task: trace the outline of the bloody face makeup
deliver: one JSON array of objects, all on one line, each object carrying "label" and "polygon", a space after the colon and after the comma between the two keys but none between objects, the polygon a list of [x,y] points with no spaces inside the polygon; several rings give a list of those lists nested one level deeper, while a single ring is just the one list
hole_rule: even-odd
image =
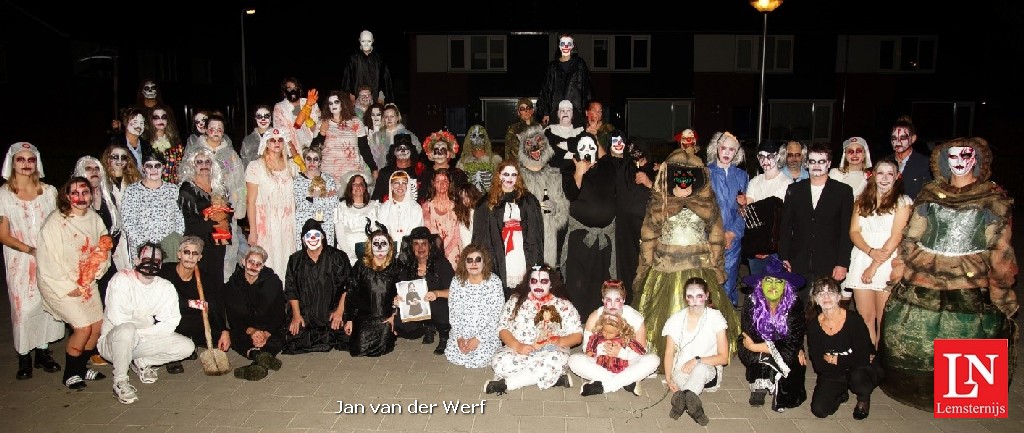
[{"label": "bloody face makeup", "polygon": [[215,143],[219,143],[223,140],[224,134],[224,127],[223,122],[218,120],[214,120],[209,122],[206,135],[208,141]]},{"label": "bloody face makeup", "polygon": [[622,314],[624,303],[625,300],[620,292],[616,290],[608,290],[606,295],[602,298],[604,309],[604,314],[608,314],[618,316]]},{"label": "bloody face makeup", "polygon": [[381,235],[376,235],[371,240],[371,251],[374,257],[378,259],[385,259],[390,251],[390,243],[389,239],[385,236]]},{"label": "bloody face makeup", "polygon": [[432,185],[436,196],[447,196],[448,192],[450,188],[450,181],[447,175],[442,174],[438,174],[433,177]]},{"label": "bloody face makeup", "polygon": [[80,182],[79,182],[72,185],[67,197],[72,207],[72,209],[80,211],[85,211],[90,205],[92,201],[92,193],[90,185]]},{"label": "bloody face makeup", "polygon": [[766,173],[776,168],[777,168],[778,158],[778,154],[761,151],[762,152],[758,152],[757,157],[759,164],[762,170]]},{"label": "bloody face makeup", "polygon": [[166,129],[168,122],[168,114],[165,110],[161,109],[154,109],[151,116],[154,128],[158,131],[162,131]]},{"label": "bloody face makeup", "polygon": [[21,150],[13,155],[15,173],[27,176],[31,175],[37,171],[38,160],[36,154],[30,150]]},{"label": "bloody face makeup", "polygon": [[599,103],[593,103],[587,108],[586,115],[587,121],[590,123],[594,123],[598,122],[602,120],[603,112],[603,106]]},{"label": "bloody face makeup", "polygon": [[504,192],[512,192],[514,188],[519,175],[515,167],[510,165],[503,167],[499,175],[501,184],[501,187]]},{"label": "bloody face makeup", "polygon": [[865,151],[864,146],[858,143],[850,143],[844,151],[845,158],[847,162],[851,165],[860,166],[864,164],[865,160]]},{"label": "bloody face makeup", "polygon": [[543,298],[550,293],[551,283],[550,274],[547,272],[542,270],[530,271],[529,280],[530,296],[538,299]]},{"label": "bloody face makeup", "polygon": [[972,173],[977,161],[976,157],[976,153],[974,149],[970,147],[950,147],[947,152],[947,158],[951,172],[956,176],[963,176]]},{"label": "bloody face makeup", "polygon": [[535,161],[540,161],[543,152],[544,146],[546,146],[543,135],[538,135],[529,136],[523,144],[525,150],[529,158]]},{"label": "bloody face makeup", "polygon": [[145,130],[146,120],[142,114],[138,114],[129,120],[127,127],[127,131],[132,134],[137,136],[141,136]]},{"label": "bloody face makeup", "polygon": [[916,137],[910,132],[909,128],[903,127],[897,127],[893,129],[890,138],[891,143],[895,153],[900,154],[907,152]]},{"label": "bloody face makeup", "polygon": [[254,116],[257,127],[261,129],[266,129],[270,127],[272,120],[272,113],[268,109],[264,108],[258,108]]}]

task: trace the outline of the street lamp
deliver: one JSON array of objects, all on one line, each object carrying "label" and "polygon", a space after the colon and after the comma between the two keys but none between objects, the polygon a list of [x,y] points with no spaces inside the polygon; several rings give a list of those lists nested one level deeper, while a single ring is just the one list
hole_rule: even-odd
[{"label": "street lamp", "polygon": [[243,108],[243,134],[248,132],[248,102],[247,98],[246,55],[244,25],[246,15],[254,15],[257,11],[254,9],[244,9],[240,15],[241,29],[241,56],[242,78]]},{"label": "street lamp", "polygon": [[768,14],[780,6],[784,0],[749,0],[750,5],[763,14],[763,23],[762,44],[761,57],[760,80],[760,91],[758,111],[757,140],[758,146],[762,142],[763,134],[763,120],[765,101],[765,72],[766,68],[767,30],[767,22]]}]

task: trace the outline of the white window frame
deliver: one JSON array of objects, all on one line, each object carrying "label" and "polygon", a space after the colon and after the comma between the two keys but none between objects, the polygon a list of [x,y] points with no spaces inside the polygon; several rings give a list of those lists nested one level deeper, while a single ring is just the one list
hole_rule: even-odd
[{"label": "white window frame", "polygon": [[[761,36],[741,35],[737,35],[734,50],[736,54],[734,65],[736,72],[760,72],[761,58]],[[765,64],[765,73],[792,73],[793,71],[795,44],[793,35],[768,35],[769,45],[767,49],[773,51],[774,64]],[[742,40],[751,42],[751,47],[750,68],[741,68],[739,65],[739,44]],[[790,45],[788,60],[788,67],[779,67],[779,45],[780,41],[788,41]]]},{"label": "white window frame", "polygon": [[[616,72],[649,72],[651,63],[651,39],[650,35],[629,35],[618,34],[614,35],[596,35],[592,36],[591,51],[591,70],[597,71]],[[618,37],[630,37],[630,59],[631,64],[629,68],[616,68],[615,63],[615,39]],[[646,54],[646,67],[640,67],[632,64],[632,48],[636,41],[644,41],[647,47]],[[608,48],[608,65],[605,67],[597,67],[594,63],[596,56],[596,41],[601,40],[606,41]]]},{"label": "white window frame", "polygon": [[[448,58],[446,63],[448,72],[472,72],[476,73],[497,72],[506,72],[508,67],[508,56],[507,37],[504,35],[468,35],[448,36],[446,48]],[[472,67],[472,58],[471,39],[475,37],[485,37],[487,41],[486,46],[487,66],[481,69]],[[451,43],[455,40],[462,40],[465,46],[463,62],[464,68],[456,68],[452,67],[452,56]],[[491,43],[496,40],[500,40],[503,48],[503,67],[499,68],[495,68],[491,67]]]}]

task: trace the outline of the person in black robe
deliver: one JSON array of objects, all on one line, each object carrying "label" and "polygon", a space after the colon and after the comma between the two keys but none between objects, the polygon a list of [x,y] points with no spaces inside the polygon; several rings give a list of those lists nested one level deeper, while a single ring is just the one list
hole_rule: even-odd
[{"label": "person in black robe", "polygon": [[360,49],[351,54],[343,72],[342,81],[342,90],[352,95],[356,95],[360,86],[366,86],[370,88],[372,97],[379,103],[394,102],[395,98],[391,74],[381,55],[373,49],[374,36],[371,32],[365,30],[360,33],[359,39]]},{"label": "person in black robe", "polygon": [[346,253],[327,244],[322,224],[314,219],[308,219],[301,229],[303,249],[292,254],[289,258],[286,272],[284,297],[290,305],[291,319],[288,328],[287,341],[283,349],[284,354],[298,354],[312,352],[326,352],[334,348],[340,350],[347,349],[348,339],[342,328],[342,317],[351,274],[351,265]]},{"label": "person in black robe", "polygon": [[[454,275],[454,269],[445,257],[441,238],[424,227],[416,227],[403,240],[403,245],[399,259],[403,266],[401,281],[421,279],[426,281],[428,291],[448,290]],[[448,342],[450,328],[447,297],[437,297],[430,302],[431,318],[426,321],[403,322],[397,319],[395,325],[399,337],[413,339],[422,337],[422,344],[432,344],[435,340],[435,330],[440,337],[433,354],[443,355]],[[423,309],[418,305],[410,305],[410,314],[415,314],[413,309]],[[404,301],[409,302],[411,297],[407,296]]]},{"label": "person in black robe", "polygon": [[[203,270],[199,264],[203,262],[204,241],[196,236],[185,236],[179,246],[177,253],[178,263],[164,263],[158,275],[172,283],[178,295],[178,301],[181,319],[174,332],[190,338],[197,347],[206,347],[206,336],[202,313],[206,306],[210,323],[212,343],[217,349],[227,352],[231,346],[231,338],[226,326],[223,300],[219,284],[212,290],[208,282],[219,281],[220,274],[212,274]],[[167,372],[171,374],[184,373],[184,368],[179,360],[165,365]],[[200,282],[204,287],[202,299],[206,301],[205,305],[201,302],[198,286]],[[199,279],[195,278],[198,271]],[[194,354],[190,359],[196,359]]]},{"label": "person in black robe", "polygon": [[600,289],[604,281],[617,278],[615,247],[615,224],[616,202],[614,177],[616,173],[612,160],[597,143],[596,137],[589,133],[583,133],[577,145],[573,160],[576,170],[563,173],[563,190],[570,203],[568,228],[560,260],[570,300],[581,316],[586,318],[602,304]]},{"label": "person in black robe", "polygon": [[609,134],[609,148],[610,160],[615,172],[614,182],[616,203],[615,208],[615,234],[617,278],[624,283],[627,304],[632,302],[633,284],[639,264],[640,242],[640,234],[655,175],[649,152],[636,143],[627,143],[627,138],[621,130],[615,130]]},{"label": "person in black robe", "polygon": [[285,341],[286,303],[284,298],[282,282],[273,270],[264,266],[269,254],[261,247],[253,245],[223,288],[223,300],[230,329],[231,347],[241,355],[253,361],[251,365],[237,368],[234,373],[236,377],[248,380],[259,380],[267,376],[269,370],[279,370],[282,364],[275,356],[283,349]]},{"label": "person in black robe", "polygon": [[575,114],[572,118],[579,119],[578,124],[582,124],[584,104],[592,98],[590,76],[590,71],[585,61],[575,52],[574,38],[568,33],[559,34],[558,57],[549,63],[536,105],[536,115],[540,117],[542,125],[547,126],[551,117],[555,117],[559,102],[565,100],[571,102]]},{"label": "person in black robe", "polygon": [[415,187],[410,185],[408,191],[413,199],[426,196],[420,191],[423,185],[419,182],[423,179],[426,167],[419,159],[418,154],[409,134],[396,134],[393,143],[389,148],[389,153],[387,157],[387,165],[378,170],[374,189],[371,195],[371,199],[383,203],[389,191],[390,184],[389,180],[396,171],[403,170],[412,177],[411,183],[415,180]]},{"label": "person in black robe", "polygon": [[[217,277],[204,280],[205,287],[219,291],[223,283],[225,256],[227,246],[218,244],[212,237],[217,223],[213,218],[206,219],[203,211],[211,206],[213,196],[229,197],[224,185],[221,169],[212,152],[204,148],[186,157],[179,170],[181,184],[179,188],[178,205],[181,210],[184,221],[184,235],[196,236],[203,240],[203,248],[202,255],[204,259],[199,262],[199,268],[203,273]],[[230,216],[221,214],[221,219],[226,218],[230,220]]]},{"label": "person in black robe", "polygon": [[344,311],[345,333],[350,336],[349,351],[352,356],[363,356],[378,357],[389,353],[394,350],[396,338],[395,327],[397,284],[401,275],[401,266],[395,258],[396,248],[385,226],[376,223],[377,229],[371,231],[369,221],[366,228],[368,248],[363,256],[357,263],[353,272],[351,288],[346,297]]}]

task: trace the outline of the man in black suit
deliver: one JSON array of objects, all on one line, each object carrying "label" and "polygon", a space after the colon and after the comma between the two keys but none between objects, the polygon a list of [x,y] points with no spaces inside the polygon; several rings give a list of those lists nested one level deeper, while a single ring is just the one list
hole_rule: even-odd
[{"label": "man in black suit", "polygon": [[932,177],[929,157],[919,152],[914,151],[913,146],[917,139],[916,130],[909,116],[902,116],[894,124],[890,138],[894,153],[893,157],[898,163],[901,177],[903,181],[905,194],[912,199],[916,199],[916,197],[926,183],[932,181]]},{"label": "man in black suit", "polygon": [[[853,196],[851,186],[827,177],[831,162],[830,150],[826,144],[815,144],[809,149],[807,163],[809,179],[791,184],[787,189],[780,226],[779,256],[789,271],[803,275],[808,283],[817,277],[829,276],[838,281],[845,279],[852,249],[849,231],[852,216]],[[807,302],[808,290],[799,290],[799,296],[802,302]]]}]

